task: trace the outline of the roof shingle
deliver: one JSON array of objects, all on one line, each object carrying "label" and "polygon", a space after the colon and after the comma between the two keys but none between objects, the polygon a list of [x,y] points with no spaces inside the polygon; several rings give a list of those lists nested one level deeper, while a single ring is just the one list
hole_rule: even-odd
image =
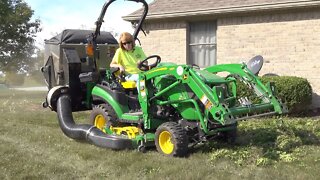
[{"label": "roof shingle", "polygon": [[[155,19],[175,17],[189,16],[196,15],[213,14],[217,14],[237,12],[247,12],[257,10],[279,9],[286,8],[292,8],[314,6],[320,6],[320,0],[196,0],[156,0],[149,4],[149,11],[147,19]],[[143,9],[140,9],[122,18],[126,20],[131,21],[139,19]]]}]

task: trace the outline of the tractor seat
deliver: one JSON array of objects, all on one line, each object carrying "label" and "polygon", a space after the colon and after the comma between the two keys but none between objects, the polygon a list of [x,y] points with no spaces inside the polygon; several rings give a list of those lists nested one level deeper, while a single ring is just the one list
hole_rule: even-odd
[{"label": "tractor seat", "polygon": [[136,87],[136,82],[134,81],[127,81],[123,78],[125,77],[120,77],[120,74],[119,68],[117,68],[111,67],[110,70],[111,74],[115,77],[119,77],[118,80],[119,78],[120,83],[124,89],[136,89],[137,85]]},{"label": "tractor seat", "polygon": [[121,82],[122,87],[125,89],[136,89],[137,85],[136,87],[136,82],[134,81],[123,81],[125,82]]}]

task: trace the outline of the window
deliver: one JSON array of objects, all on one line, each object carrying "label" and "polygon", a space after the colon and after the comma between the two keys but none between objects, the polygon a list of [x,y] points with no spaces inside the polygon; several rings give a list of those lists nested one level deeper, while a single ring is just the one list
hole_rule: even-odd
[{"label": "window", "polygon": [[204,22],[200,22],[190,23],[189,26],[189,64],[194,64],[198,65],[203,68],[208,66],[215,65],[216,63],[216,31],[217,27],[215,21],[208,21]]}]

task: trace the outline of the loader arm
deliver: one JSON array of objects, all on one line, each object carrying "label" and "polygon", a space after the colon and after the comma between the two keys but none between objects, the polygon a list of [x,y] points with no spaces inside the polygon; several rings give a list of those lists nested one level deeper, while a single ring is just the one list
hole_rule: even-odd
[{"label": "loader arm", "polygon": [[[155,104],[162,105],[167,105],[184,104],[181,106],[176,106],[177,108],[181,108],[180,111],[182,118],[196,121],[199,121],[201,129],[207,134],[212,134],[217,133],[213,130],[210,130],[210,124],[215,123],[223,125],[235,124],[237,120],[245,119],[250,117],[245,117],[237,118],[250,113],[262,113],[259,115],[281,114],[285,111],[283,106],[274,96],[270,87],[266,87],[247,69],[241,65],[235,64],[230,65],[223,65],[210,67],[204,70],[213,73],[226,71],[232,73],[237,74],[241,77],[261,95],[263,95],[263,103],[246,106],[232,106],[230,107],[223,94],[225,90],[218,83],[228,82],[228,80],[223,81],[218,79],[215,83],[218,85],[209,86],[209,85],[201,74],[201,71],[197,71],[189,66],[185,65],[177,65],[158,67],[144,73],[140,73],[140,81],[138,85],[140,89],[139,99],[144,116],[145,128],[150,128],[150,118],[149,107]],[[169,75],[176,80],[167,86],[159,89],[159,87],[156,92],[151,91],[153,83],[158,78],[162,79]],[[184,91],[183,86],[189,87],[196,97],[186,96]],[[170,93],[178,94],[174,89],[178,87],[181,89],[181,93],[175,96]],[[163,98],[166,97],[172,97],[174,98]],[[195,117],[191,115],[195,113]],[[190,108],[192,105],[192,111]]]},{"label": "loader arm", "polygon": [[274,88],[269,82],[266,87],[247,67],[246,64],[242,63],[244,64],[224,64],[212,66],[205,69],[207,71],[211,73],[227,72],[233,75],[236,75],[242,79],[239,80],[241,80],[250,88],[254,90],[258,97],[259,95],[265,103],[270,103],[273,105],[275,113],[280,114],[287,113],[287,108],[281,103],[279,101],[276,97],[274,93],[275,86]]},{"label": "loader arm", "polygon": [[[145,128],[150,128],[148,127],[149,121],[149,108],[153,101],[157,100],[157,103],[163,105],[167,104],[188,103],[185,108],[189,108],[188,105],[192,105],[195,115],[193,121],[200,121],[201,128],[205,133],[209,133],[208,123],[209,117],[215,119],[219,123],[223,125],[228,124],[234,124],[236,120],[235,119],[230,112],[231,112],[228,108],[223,102],[223,99],[219,98],[219,94],[222,90],[218,88],[211,89],[208,85],[205,84],[199,76],[193,69],[186,65],[182,65],[178,66],[171,66],[161,67],[155,68],[145,73],[140,74],[140,80],[139,85],[140,91],[139,98],[144,116],[145,115],[144,119],[145,123]],[[166,93],[170,93],[175,87],[182,84],[187,85],[202,103],[203,104],[199,104],[194,98],[188,97],[183,95],[184,92],[172,99],[165,101],[159,99],[162,95]],[[159,77],[163,77],[167,75],[174,76],[176,80],[173,84],[153,94],[149,93],[150,85],[149,81],[153,79]],[[184,119],[190,118],[191,110],[187,109],[190,111],[182,115]],[[200,106],[202,106],[206,109],[201,110]]]}]

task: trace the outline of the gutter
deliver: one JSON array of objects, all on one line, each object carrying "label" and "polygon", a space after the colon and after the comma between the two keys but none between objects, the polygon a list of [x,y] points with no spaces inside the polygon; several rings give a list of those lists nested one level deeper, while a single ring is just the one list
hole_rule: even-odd
[{"label": "gutter", "polygon": [[[187,17],[191,16],[210,15],[218,15],[225,14],[242,13],[249,12],[262,11],[271,10],[290,9],[294,9],[298,8],[309,7],[320,6],[320,1],[313,1],[307,0],[305,1],[300,1],[298,2],[290,1],[278,3],[270,3],[258,4],[247,6],[234,6],[224,7],[218,8],[197,10],[183,11],[169,12],[149,14],[146,19],[149,20],[161,19],[168,18]],[[127,21],[134,21],[138,20],[140,16],[134,15],[130,15],[126,16],[121,17]]]}]

